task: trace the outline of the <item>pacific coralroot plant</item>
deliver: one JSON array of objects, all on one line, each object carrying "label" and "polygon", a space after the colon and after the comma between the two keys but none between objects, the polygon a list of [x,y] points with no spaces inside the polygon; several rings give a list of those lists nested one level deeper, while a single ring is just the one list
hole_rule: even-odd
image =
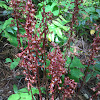
[{"label": "pacific coralroot plant", "polygon": [[[42,100],[42,96],[40,87],[42,86],[41,84],[39,72],[43,69],[43,78],[45,78],[47,77],[46,70],[49,69],[49,75],[53,76],[52,77],[51,81],[50,86],[48,85],[50,88],[50,92],[52,95],[52,100],[54,100],[54,93],[58,90],[61,92],[63,89],[62,95],[63,93],[63,98],[67,97],[67,98],[71,97],[72,94],[74,94],[74,91],[76,87],[76,82],[75,84],[74,80],[70,80],[69,77],[65,77],[65,80],[63,84],[61,79],[62,75],[66,74],[65,63],[65,61],[62,56],[63,56],[58,46],[56,47],[54,43],[53,44],[54,48],[55,46],[55,50],[52,52],[48,53],[48,56],[46,53],[46,46],[48,45],[47,40],[47,34],[51,34],[50,33],[48,29],[48,25],[47,24],[49,20],[52,20],[52,13],[50,12],[45,12],[45,8],[43,6],[42,19],[41,21],[36,19],[35,18],[35,10],[34,5],[33,5],[31,0],[11,0],[11,7],[13,7],[14,13],[13,11],[13,15],[16,21],[17,27],[18,28],[17,31],[18,47],[19,47],[21,51],[18,55],[19,58],[20,56],[21,62],[20,60],[19,66],[24,68],[23,74],[27,75],[26,76],[25,80],[27,81],[27,85],[28,89],[32,94],[31,88],[35,86],[38,87],[40,100]],[[25,48],[20,40],[21,39],[26,39],[27,45],[27,47]],[[22,34],[18,31],[22,28],[26,29],[24,34]],[[46,66],[46,59],[49,59],[50,61],[50,65],[48,66]],[[47,84],[46,83],[45,81],[43,85]],[[62,84],[62,86],[58,86],[61,84]],[[33,100],[33,95],[32,98]],[[39,70],[40,68],[41,70]],[[48,81],[47,79],[46,81]],[[47,98],[49,98],[48,96]],[[39,26],[36,26],[37,25]]]},{"label": "pacific coralroot plant", "polygon": [[[52,95],[52,100],[54,100],[54,96],[55,92],[58,92],[55,90],[60,90],[58,91],[63,93],[63,100],[67,97],[67,98],[71,98],[71,95],[75,93],[75,91],[74,91],[77,85],[76,81],[75,83],[74,80],[70,80],[69,77],[65,77],[64,80],[64,81],[63,85],[61,79],[62,75],[66,74],[65,61],[63,58],[63,56],[58,46],[56,46],[54,51],[48,54],[48,58],[50,61],[50,65],[48,66],[49,72],[50,70],[49,75],[53,76],[52,77],[52,79],[50,85],[50,92]],[[62,86],[59,85],[62,84]]]},{"label": "pacific coralroot plant", "polygon": [[[90,66],[95,65],[95,56],[98,55],[98,51],[100,50],[100,39],[99,30],[100,26],[95,24],[94,25],[95,29],[98,33],[94,35],[93,43],[91,45],[91,49],[89,49],[89,58],[86,63],[85,61],[81,63],[78,52],[75,50],[76,51],[71,50],[73,45],[74,39],[77,33],[77,26],[79,25],[79,21],[78,17],[80,9],[80,7],[83,2],[83,0],[74,0],[74,2],[70,2],[70,4],[74,5],[74,8],[71,9],[71,17],[71,23],[69,23],[62,17],[64,16],[60,16],[61,19],[57,19],[57,21],[53,21],[53,14],[51,11],[56,9],[55,7],[56,3],[53,4],[54,9],[48,12],[47,6],[49,8],[52,2],[51,1],[49,6],[46,5],[46,1],[40,4],[41,8],[41,18],[37,18],[36,12],[39,12],[35,9],[35,5],[32,2],[32,0],[11,0],[9,5],[13,8],[13,12],[12,16],[14,19],[11,26],[17,26],[17,37],[19,53],[17,55],[20,59],[19,67],[22,67],[23,71],[23,73],[25,76],[25,81],[27,81],[27,85],[28,93],[32,95],[32,100],[33,100],[36,96],[37,100],[41,100],[44,98],[47,100],[54,100],[59,96],[56,94],[60,94],[60,99],[66,100],[66,98],[71,98],[76,96],[75,100],[79,96],[77,96],[86,81],[87,75],[88,75]],[[61,41],[59,43],[60,37],[62,40],[65,34],[62,35],[62,34],[61,30],[66,30],[67,27],[66,27],[64,23],[68,24],[68,33],[64,39],[64,46],[63,44],[64,50],[61,51],[61,47],[58,45]],[[50,26],[54,28],[59,30],[55,31],[60,34],[60,36],[56,36],[53,38],[52,36],[52,40],[49,40],[48,36],[50,36],[59,35],[54,33],[53,34],[54,30],[52,28],[49,32]],[[96,93],[92,98],[98,95],[99,88],[100,84],[100,82],[99,81],[96,87],[95,86]],[[38,90],[37,95],[34,96],[33,90],[34,88]],[[76,82],[77,81],[78,83],[80,79],[81,80],[81,84],[79,87]],[[78,92],[74,93],[76,88],[77,88]],[[46,48],[51,47],[49,50]],[[43,92],[42,88],[45,88]],[[55,25],[51,24],[54,23]],[[59,26],[61,29],[58,28]],[[53,32],[50,31],[53,30]]]}]

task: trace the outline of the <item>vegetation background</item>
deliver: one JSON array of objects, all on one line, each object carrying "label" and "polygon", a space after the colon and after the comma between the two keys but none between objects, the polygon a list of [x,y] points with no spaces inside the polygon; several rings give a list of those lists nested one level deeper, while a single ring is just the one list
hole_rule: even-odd
[{"label": "vegetation background", "polygon": [[[28,91],[27,86],[27,82],[29,81],[25,81],[25,77],[28,76],[24,73],[23,75],[23,70],[26,69],[20,66],[22,59],[23,58],[17,55],[23,51],[21,47],[25,50],[28,46],[28,38],[24,36],[26,32],[26,29],[21,26],[21,24],[19,25],[20,29],[18,27],[14,13],[14,8],[10,6],[12,5],[10,0],[0,0],[0,77],[0,100],[36,100],[47,100],[45,99],[52,100],[61,100],[63,97],[63,100],[99,100],[100,98],[100,0],[43,0],[31,0],[34,5],[35,12],[34,19],[37,22],[34,28],[35,32],[32,36],[33,37],[34,37],[36,33],[38,37],[40,37],[38,28],[39,29],[41,29],[41,33],[44,29],[45,25],[47,24],[46,39],[48,45],[46,46],[45,47],[46,53],[45,51],[46,61],[45,59],[46,64],[44,65],[46,69],[46,75],[44,75],[44,68],[41,67],[39,70],[39,76],[40,80],[39,89],[36,84],[32,85],[35,86],[30,90],[32,91]],[[53,77],[51,73],[49,76],[50,70],[51,69],[47,66],[50,66],[52,62],[47,55],[51,52],[53,56],[53,53],[56,49],[61,51],[59,57],[64,58],[65,62],[64,68],[66,68],[66,72],[60,77],[61,79],[61,85],[58,81],[58,84],[57,88],[55,83],[54,92],[53,91],[50,95],[50,89],[52,88],[49,88],[45,87],[51,85],[51,81],[52,83]],[[18,15],[18,21],[23,24],[26,25],[27,14],[22,14]],[[77,83],[77,87],[75,87],[75,91],[73,93],[69,92],[69,87],[70,87],[69,83],[73,80]],[[42,12],[44,13],[43,7],[44,8],[46,13],[48,12],[52,14],[52,15],[48,21],[45,17],[42,16]],[[67,85],[63,82],[66,82],[66,77],[69,77],[68,85]],[[63,88],[64,86],[68,91],[66,92],[67,97],[65,97],[65,92]],[[46,77],[45,84],[42,83],[44,76]],[[39,46],[44,48],[43,45],[43,40]],[[21,34],[18,38],[18,30]],[[68,93],[70,93],[71,97],[71,98],[68,97]],[[40,27],[41,22],[44,27]],[[60,91],[58,88],[58,86],[62,88]],[[20,6],[24,5],[21,2],[19,6]],[[43,36],[45,39],[45,34],[44,32]],[[22,11],[18,10],[19,14]],[[60,47],[57,49],[56,45]],[[42,57],[38,55],[39,59]],[[42,67],[42,65],[43,64],[38,61],[41,65]],[[21,0],[15,0],[17,2]],[[18,39],[20,39],[20,43],[19,45],[19,41]],[[44,17],[44,21],[45,22],[42,21]],[[71,88],[73,90],[74,90],[72,86]],[[40,93],[41,90],[41,95]]]}]

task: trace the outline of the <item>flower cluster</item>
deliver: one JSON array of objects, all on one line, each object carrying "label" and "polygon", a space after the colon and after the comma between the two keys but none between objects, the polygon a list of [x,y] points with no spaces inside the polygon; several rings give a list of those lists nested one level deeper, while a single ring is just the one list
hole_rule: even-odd
[{"label": "flower cluster", "polygon": [[[26,0],[11,0],[11,7],[13,7],[14,13],[13,12],[14,17],[16,20],[18,30],[17,31],[18,44],[20,44],[20,49],[22,52],[18,54],[18,58],[19,56],[21,59],[20,63],[19,65],[25,69],[23,72],[26,76],[25,80],[29,81],[28,82],[28,88],[30,91],[30,86],[31,88],[34,83],[37,83],[36,77],[37,78],[38,76],[38,84],[39,82],[39,68],[44,68],[44,66],[41,66],[41,63],[45,63],[45,58],[44,60],[45,52],[45,47],[47,44],[47,40],[46,35],[47,35],[49,31],[48,32],[48,28],[47,24],[48,20],[52,18],[52,16],[51,12],[45,12],[45,8],[43,6],[43,12],[41,13],[42,15],[42,22],[40,23],[37,22],[34,17],[35,13],[34,5],[32,4],[32,0],[27,0],[27,3]],[[26,48],[21,45],[20,39],[21,37],[25,39],[26,39],[28,46]],[[24,28],[25,30],[25,34],[23,34],[23,35],[19,33],[19,29],[21,28]],[[24,21],[25,22],[21,22],[18,20],[23,19]],[[38,24],[38,28],[36,28],[36,24]],[[44,37],[43,35],[44,33]]]},{"label": "flower cluster", "polygon": [[[45,8],[43,6],[43,12],[41,13],[42,17],[42,20],[37,21],[34,16],[35,16],[35,11],[33,3],[32,5],[32,0],[12,0],[10,1],[12,9],[14,10],[13,15],[16,20],[17,28],[17,33],[18,45],[21,51],[22,52],[18,53],[18,57],[22,58],[19,64],[19,65],[24,68],[23,74],[27,75],[26,76],[25,80],[29,81],[28,82],[28,91],[34,85],[32,84],[36,84],[39,90],[40,100],[42,100],[41,96],[40,87],[39,89],[40,83],[39,68],[45,70],[44,72],[47,72],[46,71],[45,64],[46,66],[46,58],[50,60],[50,64],[47,68],[48,70],[49,68],[49,75],[53,76],[52,77],[50,85],[50,93],[52,94],[58,89],[59,91],[64,90],[64,97],[71,97],[72,93],[73,94],[76,87],[76,83],[72,80],[71,80],[67,77],[66,79],[65,77],[64,87],[69,86],[69,88],[65,88],[65,89],[58,84],[62,84],[61,78],[63,74],[66,74],[65,61],[58,45],[57,47],[55,43],[51,44],[54,46],[55,50],[52,52],[48,53],[47,58],[46,55],[46,50],[45,46],[47,46],[47,35],[49,32],[47,22],[51,20],[52,20],[52,13],[50,12],[45,12]],[[27,47],[24,47],[20,40],[20,38],[25,39],[27,43]],[[23,34],[19,31],[22,27],[25,31],[25,33]],[[35,26],[37,25],[38,27]],[[45,73],[43,74],[46,75]]]},{"label": "flower cluster", "polygon": [[[96,93],[89,99],[92,100],[93,100],[93,98],[98,96],[99,94],[100,96],[100,82],[98,82],[96,87],[93,87],[92,90]],[[100,75],[98,73],[96,77],[100,80]]]},{"label": "flower cluster", "polygon": [[[74,3],[75,7],[74,6],[74,11],[72,15],[72,20],[71,29],[71,33],[72,35],[73,26],[76,22],[76,25],[78,25],[77,15],[79,12],[79,5],[84,1],[82,0],[76,0],[73,2],[71,2],[71,4]],[[81,2],[80,3],[80,1],[81,1]]]},{"label": "flower cluster", "polygon": [[53,93],[57,91],[55,90],[64,91],[63,94],[65,99],[65,96],[67,98],[71,97],[72,93],[73,95],[76,88],[77,84],[78,83],[74,82],[74,80],[68,78],[70,77],[65,77],[64,84],[63,82],[63,87],[60,87],[59,84],[62,84],[61,78],[63,74],[64,75],[66,72],[66,68],[64,68],[65,64],[65,59],[64,61],[63,56],[59,48],[59,46],[56,46],[54,51],[48,54],[48,58],[50,61],[50,65],[48,67],[49,71],[49,75],[53,76],[52,77],[52,79],[50,85],[50,92],[52,95],[52,100],[54,98],[53,94],[55,94]]},{"label": "flower cluster", "polygon": [[64,67],[65,64],[65,60],[62,58],[62,54],[58,46],[57,46],[54,51],[48,54],[48,58],[50,61],[50,65],[48,67],[49,71],[49,75],[53,76],[52,77],[52,78],[50,86],[50,93],[52,94],[53,93],[55,89],[54,90],[55,84],[58,88],[59,89],[62,87],[58,87],[60,86],[58,85],[62,83],[61,78],[62,75],[65,74],[66,70]]},{"label": "flower cluster", "polygon": [[75,92],[76,86],[77,88],[77,84],[78,83],[74,82],[75,81],[69,78],[70,77],[65,77],[64,84],[63,88],[64,87],[63,89],[64,93],[63,95],[65,99],[65,97],[70,98],[71,98],[71,97]]}]

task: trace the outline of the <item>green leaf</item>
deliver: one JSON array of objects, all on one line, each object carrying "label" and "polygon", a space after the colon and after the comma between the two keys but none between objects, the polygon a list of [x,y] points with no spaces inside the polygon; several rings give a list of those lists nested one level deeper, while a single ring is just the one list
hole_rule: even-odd
[{"label": "green leaf", "polygon": [[17,91],[20,93],[20,92],[27,93],[28,93],[28,89],[27,88],[23,88]]},{"label": "green leaf", "polygon": [[70,68],[76,68],[74,67],[79,68],[84,68],[86,66],[82,65],[83,64],[79,61],[81,60],[76,57],[75,56],[70,66]]},{"label": "green leaf", "polygon": [[75,81],[79,81],[79,78],[81,78],[85,75],[79,70],[81,69],[73,68],[75,69],[71,69],[70,74],[71,74],[71,78],[75,79]]},{"label": "green leaf", "polygon": [[58,36],[62,39],[63,39],[62,33],[61,30],[62,29],[56,28],[56,32]]},{"label": "green leaf", "polygon": [[2,25],[0,25],[0,34],[2,31]]},{"label": "green leaf", "polygon": [[52,9],[50,5],[47,5],[45,8],[46,13],[47,12],[52,11],[53,7]]},{"label": "green leaf", "polygon": [[100,9],[96,9],[96,11],[99,15],[100,18]]},{"label": "green leaf", "polygon": [[95,8],[93,7],[87,7],[89,8],[84,8],[84,9],[87,13],[94,12],[95,12]]},{"label": "green leaf", "polygon": [[19,100],[32,100],[32,96],[27,93],[20,93],[20,97],[21,99]]},{"label": "green leaf", "polygon": [[20,98],[19,94],[11,94],[13,95],[9,96],[8,100],[19,100]]},{"label": "green leaf", "polygon": [[64,83],[65,75],[62,75],[61,81],[62,79],[62,85]]},{"label": "green leaf", "polygon": [[70,21],[66,20],[61,16],[63,15],[58,16],[65,22],[65,24],[69,22]]},{"label": "green leaf", "polygon": [[19,62],[20,60],[19,56],[18,58],[12,60],[15,62]]},{"label": "green leaf", "polygon": [[41,89],[41,93],[46,94],[45,90],[47,90],[43,87],[39,88]]},{"label": "green leaf", "polygon": [[100,71],[100,62],[94,65],[95,70],[96,70]]},{"label": "green leaf", "polygon": [[6,63],[11,62],[13,61],[9,58],[6,58],[5,64]]},{"label": "green leaf", "polygon": [[68,68],[69,63],[70,65],[71,59],[71,58],[67,56],[67,61],[66,62]]},{"label": "green leaf", "polygon": [[16,67],[18,67],[16,66],[20,63],[18,62],[12,62],[10,66],[11,71],[12,70]]},{"label": "green leaf", "polygon": [[55,41],[56,43],[60,43],[59,38],[58,40],[58,36],[56,36]]},{"label": "green leaf", "polygon": [[59,10],[56,10],[52,12],[54,16],[58,16],[59,14]]},{"label": "green leaf", "polygon": [[52,48],[51,51],[52,52],[56,49]]},{"label": "green leaf", "polygon": [[18,45],[17,37],[9,33],[5,30],[4,29],[5,36],[9,42],[13,45],[17,47]]},{"label": "green leaf", "polygon": [[17,27],[15,26],[12,27],[13,30],[17,31]]},{"label": "green leaf", "polygon": [[54,43],[54,33],[50,34],[47,35],[47,36],[50,42],[53,41]]},{"label": "green leaf", "polygon": [[[39,94],[39,90],[37,88],[33,87],[32,89],[31,87],[32,93],[33,94]],[[30,93],[31,95],[31,90]]]},{"label": "green leaf", "polygon": [[86,78],[86,82],[88,82],[92,76],[92,74],[88,74]]},{"label": "green leaf", "polygon": [[7,19],[3,25],[3,31],[10,23],[11,25],[11,20],[13,20],[13,18],[9,18],[8,21]]},{"label": "green leaf", "polygon": [[66,31],[67,31],[71,28],[70,27],[64,26],[57,21],[51,21],[57,26],[58,26]]},{"label": "green leaf", "polygon": [[14,93],[18,93],[18,89],[16,85],[14,83],[13,87]]},{"label": "green leaf", "polygon": [[9,0],[6,0],[6,2],[9,2]]},{"label": "green leaf", "polygon": [[7,27],[6,30],[6,31],[11,33],[14,34],[14,33],[11,27]]},{"label": "green leaf", "polygon": [[3,8],[7,9],[9,7],[4,3],[6,2],[1,2],[0,0],[0,7]]},{"label": "green leaf", "polygon": [[45,67],[47,68],[50,64],[50,59],[49,61],[47,58]]},{"label": "green leaf", "polygon": [[[62,20],[58,18],[56,20],[60,23],[62,24]],[[63,23],[63,25],[64,25],[64,24]]]},{"label": "green leaf", "polygon": [[62,27],[62,25],[57,21],[53,21],[55,20],[51,21],[57,26]]}]

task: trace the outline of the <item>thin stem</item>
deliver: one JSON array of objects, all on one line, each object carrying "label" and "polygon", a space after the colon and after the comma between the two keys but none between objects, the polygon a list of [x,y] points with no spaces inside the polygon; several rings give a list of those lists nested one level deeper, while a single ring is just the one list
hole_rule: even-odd
[{"label": "thin stem", "polygon": [[38,56],[37,58],[38,54],[37,56],[38,52],[36,49],[36,66],[37,72],[38,82],[37,86],[39,91],[40,100],[42,100],[41,92],[40,87],[40,81],[39,74],[38,65],[37,67],[38,63],[37,60]]}]

